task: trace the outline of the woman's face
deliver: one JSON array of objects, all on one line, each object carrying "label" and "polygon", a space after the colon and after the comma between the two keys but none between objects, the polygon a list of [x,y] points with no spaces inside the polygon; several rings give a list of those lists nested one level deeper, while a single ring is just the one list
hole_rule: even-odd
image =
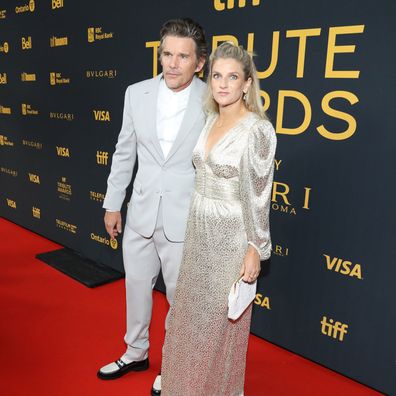
[{"label": "woman's face", "polygon": [[241,63],[234,59],[230,58],[220,58],[215,61],[212,68],[211,82],[213,97],[220,107],[225,107],[240,103],[244,94],[251,84],[251,77],[246,81]]}]

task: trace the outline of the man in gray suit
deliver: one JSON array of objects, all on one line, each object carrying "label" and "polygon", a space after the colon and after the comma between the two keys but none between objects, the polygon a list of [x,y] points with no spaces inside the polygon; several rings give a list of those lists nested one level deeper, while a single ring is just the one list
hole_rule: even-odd
[{"label": "man in gray suit", "polygon": [[[123,239],[123,255],[126,278],[127,322],[127,331],[124,339],[127,346],[126,352],[118,360],[103,367],[97,372],[100,379],[115,379],[130,371],[139,371],[148,369],[148,332],[152,308],[152,290],[161,268],[166,288],[167,300],[172,304],[181,258],[191,193],[193,189],[195,172],[192,163],[192,152],[205,121],[202,105],[205,84],[194,75],[203,68],[207,54],[206,43],[202,27],[187,17],[166,22],[160,31],[161,41],[159,52],[163,72],[157,77],[131,85],[126,90],[122,125],[112,162],[106,195],[103,206],[106,210],[104,221],[109,237],[114,238],[122,231],[120,210],[126,194],[126,189],[130,183],[135,163],[138,157],[138,170],[133,185],[133,191],[128,210]],[[159,377],[155,381],[154,390],[160,391]]]}]

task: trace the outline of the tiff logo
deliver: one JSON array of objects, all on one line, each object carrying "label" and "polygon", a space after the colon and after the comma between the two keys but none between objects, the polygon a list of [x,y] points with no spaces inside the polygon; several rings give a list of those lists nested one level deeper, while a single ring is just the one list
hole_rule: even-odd
[{"label": "tiff logo", "polygon": [[97,151],[96,154],[96,158],[97,164],[102,165],[107,165],[108,161],[108,152],[102,151]]},{"label": "tiff logo", "polygon": [[[214,6],[215,10],[219,11],[223,11],[227,6],[227,9],[233,9],[235,6],[235,1],[233,0],[214,0]],[[238,8],[242,8],[246,6],[246,0],[237,0]],[[259,6],[260,4],[260,0],[252,0],[251,2],[252,6]]]},{"label": "tiff logo", "polygon": [[326,335],[335,339],[339,339],[337,340],[342,341],[344,340],[344,335],[347,334],[348,325],[337,321],[335,323],[333,319],[326,320],[328,319],[324,315],[321,321],[321,330],[322,334]]}]

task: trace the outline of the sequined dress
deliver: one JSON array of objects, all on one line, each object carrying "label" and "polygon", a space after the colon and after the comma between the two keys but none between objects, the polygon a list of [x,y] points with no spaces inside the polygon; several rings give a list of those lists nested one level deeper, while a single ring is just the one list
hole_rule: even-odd
[{"label": "sequined dress", "polygon": [[262,260],[270,257],[271,245],[269,230],[269,213],[276,137],[271,122],[261,119],[253,113],[249,113],[231,129],[213,147],[205,159],[205,149],[207,136],[217,116],[210,115],[193,151],[193,159],[196,169],[196,180],[191,202],[182,262],[173,305],[170,312],[169,323],[163,351],[162,374],[162,396],[238,396],[243,394],[246,356],[251,317],[251,305],[236,322],[227,319],[227,299],[232,283],[237,279],[248,245],[253,245],[259,252]]}]

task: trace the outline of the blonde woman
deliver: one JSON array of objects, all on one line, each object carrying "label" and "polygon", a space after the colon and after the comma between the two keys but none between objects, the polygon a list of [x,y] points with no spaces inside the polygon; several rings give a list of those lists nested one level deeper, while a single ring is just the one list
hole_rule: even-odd
[{"label": "blonde woman", "polygon": [[242,48],[227,42],[219,46],[210,58],[206,107],[208,118],[193,153],[193,161],[196,168],[196,181],[191,203],[182,262],[165,342],[162,370],[162,396],[243,396],[246,355],[251,318],[251,304],[237,321],[230,321],[227,316],[227,299],[232,283],[241,275],[245,282],[254,282],[260,273],[260,261],[270,257],[271,247],[269,227],[269,213],[276,139],[275,133],[262,108],[255,66],[251,56]]}]

